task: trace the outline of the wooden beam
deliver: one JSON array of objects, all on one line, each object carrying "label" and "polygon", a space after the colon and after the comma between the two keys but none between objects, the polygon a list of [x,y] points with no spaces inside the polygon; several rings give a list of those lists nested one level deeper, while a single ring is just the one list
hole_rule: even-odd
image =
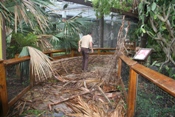
[{"label": "wooden beam", "polygon": [[153,83],[157,86],[164,90],[164,91],[168,93],[174,97],[175,97],[175,80],[162,74],[155,71],[144,66],[139,64],[136,64],[132,66],[132,69],[136,71],[139,75],[140,74]]},{"label": "wooden beam", "polygon": [[30,60],[30,56],[23,56],[25,57],[16,58],[5,60],[4,59],[4,64],[7,65],[9,65],[19,63],[25,61]]},{"label": "wooden beam", "polygon": [[138,14],[136,13],[132,13],[131,11],[127,12],[120,9],[112,8],[111,7],[111,12],[118,13],[122,15],[124,15],[128,18],[131,18],[137,21],[138,21]]},{"label": "wooden beam", "polygon": [[2,105],[0,105],[2,109],[0,112],[0,117],[2,117],[6,115],[8,111],[8,102],[7,91],[6,80],[6,76],[5,67],[3,63],[3,60],[0,60],[0,104]]},{"label": "wooden beam", "polygon": [[88,6],[92,7],[92,3],[89,1],[85,2],[85,0],[65,0],[63,1],[71,2],[84,5],[87,6]]},{"label": "wooden beam", "polygon": [[128,99],[128,109],[127,113],[128,111],[128,116],[126,117],[134,117],[135,110],[136,104],[136,99],[137,85],[137,74],[134,70],[130,68],[130,71],[129,84]]},{"label": "wooden beam", "polygon": [[[122,15],[124,15],[137,21],[138,21],[138,14],[136,13],[132,13],[131,11],[127,12],[120,9],[112,8],[111,7],[111,12],[118,13]],[[85,0],[65,0],[63,1],[71,2],[84,5],[87,6],[93,7],[92,2],[89,1],[85,2]]]},{"label": "wooden beam", "polygon": [[8,102],[8,106],[11,107],[25,94],[28,92],[26,91],[28,91],[33,87],[30,86],[28,86],[20,92],[19,93],[18,95],[17,95],[12,99]]}]

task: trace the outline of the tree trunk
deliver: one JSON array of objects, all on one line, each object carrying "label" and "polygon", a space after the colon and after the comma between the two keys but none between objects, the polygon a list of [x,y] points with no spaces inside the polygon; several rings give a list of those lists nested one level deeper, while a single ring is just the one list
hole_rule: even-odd
[{"label": "tree trunk", "polygon": [[2,51],[1,49],[2,53],[2,58],[0,58],[0,59],[4,59],[5,61],[6,57],[6,36],[5,25],[5,21],[3,16],[2,18],[2,23],[3,21],[2,26],[2,27],[0,31],[1,31],[1,36],[0,34],[1,38],[0,41],[3,41],[1,42],[2,46],[1,44],[2,49],[1,47]]},{"label": "tree trunk", "polygon": [[146,33],[141,37],[140,47],[143,48],[145,48],[147,44],[147,40],[148,36]]},{"label": "tree trunk", "polygon": [[103,15],[100,19],[99,24],[100,27],[99,32],[99,37],[100,43],[100,47],[103,48],[104,44],[103,46],[104,36],[104,17]]}]

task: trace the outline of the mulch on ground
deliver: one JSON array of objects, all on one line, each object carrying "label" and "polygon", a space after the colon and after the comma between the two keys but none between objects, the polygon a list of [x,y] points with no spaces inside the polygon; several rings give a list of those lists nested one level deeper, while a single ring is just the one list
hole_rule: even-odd
[{"label": "mulch on ground", "polygon": [[126,112],[124,98],[122,93],[119,87],[121,84],[120,79],[117,78],[116,73],[117,69],[113,69],[111,77],[106,84],[104,77],[107,73],[109,66],[92,66],[89,72],[82,72],[74,74],[75,73],[55,76],[55,78],[50,79],[44,82],[40,83],[35,86],[29,91],[13,106],[9,112],[8,117],[16,117],[20,116],[29,117],[68,117],[122,117],[126,116]]}]

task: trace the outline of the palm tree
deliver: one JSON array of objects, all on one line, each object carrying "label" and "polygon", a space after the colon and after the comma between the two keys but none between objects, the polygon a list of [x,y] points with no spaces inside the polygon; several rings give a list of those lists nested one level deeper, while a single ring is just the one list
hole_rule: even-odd
[{"label": "palm tree", "polygon": [[[46,28],[48,28],[48,20],[46,15],[43,9],[45,6],[46,8],[48,4],[50,4],[49,0],[41,0],[43,1],[37,0],[6,0],[0,3],[0,5],[1,12],[0,13],[0,19],[2,22],[3,18],[4,18],[6,22],[6,24],[5,22],[6,27],[10,27],[12,31],[11,32],[12,35],[12,32],[18,33],[19,30],[17,29],[23,29],[23,26],[27,26],[34,30],[36,26],[37,27],[43,32],[41,33],[45,32]],[[33,66],[32,67],[32,71],[36,72],[35,74],[38,76],[44,76],[44,79],[46,75],[45,71],[49,72],[49,74],[52,72],[51,65],[47,63],[49,63],[49,58],[45,55],[38,52],[39,50],[34,49],[36,48],[28,47],[27,45],[28,50],[24,52],[24,49],[21,53],[20,56],[27,55],[29,52],[31,55],[31,62]],[[41,59],[39,61],[41,62],[39,66],[42,66],[39,68],[37,67],[37,63],[33,61],[36,59],[32,59],[37,56],[37,59]],[[22,41],[20,40],[18,41],[20,45],[25,45],[25,41],[31,41],[31,39],[29,39],[24,41],[24,37]],[[26,64],[22,63],[20,65],[23,70],[22,66],[23,67],[26,67]],[[35,52],[32,51],[32,49],[35,51]],[[45,70],[41,69],[44,68]],[[37,77],[40,78],[42,77]]]},{"label": "palm tree", "polygon": [[[51,26],[48,22],[47,13],[43,10],[50,4],[49,0],[39,1],[41,0],[14,0],[16,1],[9,0],[5,0],[1,5],[3,9],[6,9],[2,13],[3,16],[4,14],[5,19],[9,19],[6,23],[6,27],[10,27],[12,32],[8,34],[12,35],[12,33],[14,38],[13,38],[18,45],[17,47],[22,50],[19,56],[26,56],[30,54],[33,67],[32,66],[32,71],[35,72],[38,81],[42,81],[42,79],[46,79],[46,73],[47,71],[49,75],[50,74],[54,71],[50,68],[52,68],[49,63],[49,59],[46,55],[42,54],[38,51],[40,50],[35,49],[38,44],[39,45],[46,48],[43,49],[48,49],[47,46],[43,45],[44,44],[46,44],[44,39],[36,39],[34,35],[29,35],[33,37],[34,38],[26,38],[29,32],[36,34],[49,33],[45,31],[48,29],[49,31],[49,26]],[[78,17],[74,17],[68,20],[58,20],[57,25],[59,30],[56,31],[56,33],[52,34],[52,31],[50,31],[52,36],[51,35],[50,43],[46,43],[49,44],[53,44],[53,47],[57,49],[61,47],[68,49],[73,48],[71,47],[76,48],[78,39],[79,39],[78,35],[81,31],[80,32],[80,27],[82,27],[87,20],[83,21],[84,19]],[[22,70],[20,72],[24,71],[24,66],[26,69],[26,64],[22,63],[20,65]],[[37,57],[37,60],[40,59],[40,65],[38,65],[38,62],[35,62],[35,57]],[[55,42],[59,42],[57,43],[55,45]],[[27,65],[27,69],[28,67],[30,65]],[[16,38],[14,37],[16,34]],[[18,33],[21,32],[23,33]],[[28,43],[31,42],[33,43]],[[40,66],[42,67],[37,67]]]},{"label": "palm tree", "polygon": [[[15,32],[17,32],[17,26],[21,26],[22,22],[24,22],[32,28],[34,28],[35,24],[34,20],[36,21],[42,31],[44,32],[48,26],[48,20],[43,9],[43,8],[49,6],[47,5],[52,3],[48,0],[41,1],[37,0],[5,0],[5,1],[1,3],[1,7],[4,6],[3,8],[7,9],[5,10],[2,9],[1,15],[3,15],[5,19],[10,19],[12,20],[8,20],[8,24],[10,24],[14,26]],[[6,14],[3,12],[7,11],[6,12],[8,11],[11,15]]]}]

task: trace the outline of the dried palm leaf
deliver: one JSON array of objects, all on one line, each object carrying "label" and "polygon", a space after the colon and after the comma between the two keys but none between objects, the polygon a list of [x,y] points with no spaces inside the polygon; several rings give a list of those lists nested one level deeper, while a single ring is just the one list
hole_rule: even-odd
[{"label": "dried palm leaf", "polygon": [[[44,7],[47,7],[48,9],[48,4],[51,3],[47,0],[46,2],[46,0],[41,2],[37,1],[37,2],[33,0],[21,0],[9,1],[7,0],[2,3],[4,4],[0,3],[1,7],[3,6],[3,9],[0,10],[4,10],[4,12],[0,12],[8,21],[13,18],[15,23],[15,32],[17,32],[17,28],[19,24],[22,28],[21,22],[23,22],[23,21],[33,29],[35,28],[35,27],[36,21],[38,26],[39,24],[39,27],[43,32],[46,31],[46,28],[49,28],[48,23],[48,19],[43,11],[44,10],[40,7],[42,3],[43,8]],[[14,13],[14,17],[10,14],[8,13]],[[4,7],[5,6],[7,6],[8,10]],[[4,6],[2,5],[5,4]],[[10,16],[12,17],[9,17]]]},{"label": "dried palm leaf", "polygon": [[126,115],[125,103],[124,102],[122,98],[118,103],[114,111],[110,116],[111,117],[125,117]]},{"label": "dried palm leaf", "polygon": [[35,81],[39,81],[37,82],[43,81],[47,79],[52,77],[53,70],[52,69],[51,62],[48,56],[47,56],[43,53],[37,49],[36,49],[32,47],[28,47],[28,48],[30,55],[30,60],[32,73],[35,74],[33,75],[38,77],[35,77]]},{"label": "dried palm leaf", "polygon": [[71,114],[68,114],[71,116],[80,117],[84,116],[82,117],[105,117],[104,111],[99,108],[97,107],[99,106],[91,105],[90,105],[87,103],[79,96],[78,99],[78,104],[72,104],[72,107],[75,113]]}]

